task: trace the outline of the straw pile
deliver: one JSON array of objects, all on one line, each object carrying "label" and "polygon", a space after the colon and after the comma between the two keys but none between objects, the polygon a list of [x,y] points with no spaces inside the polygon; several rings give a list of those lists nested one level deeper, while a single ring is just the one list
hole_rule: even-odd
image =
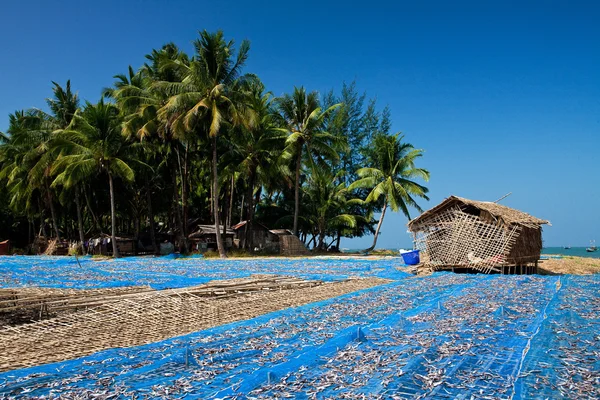
[{"label": "straw pile", "polygon": [[544,260],[539,268],[539,273],[550,275],[563,274],[586,275],[600,273],[600,259],[580,257],[564,257],[560,259],[556,259],[552,258],[547,260]]}]

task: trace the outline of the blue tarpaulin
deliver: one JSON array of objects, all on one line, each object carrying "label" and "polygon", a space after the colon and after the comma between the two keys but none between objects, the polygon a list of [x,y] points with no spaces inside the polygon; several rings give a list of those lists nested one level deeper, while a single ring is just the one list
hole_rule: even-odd
[{"label": "blue tarpaulin", "polygon": [[[429,277],[417,278],[395,271],[390,261],[346,260],[293,260],[245,261],[217,262],[204,270],[212,277],[254,272],[290,274],[337,279],[351,275],[387,276],[394,279],[391,283],[304,306],[282,310],[245,321],[238,322],[143,346],[107,350],[79,359],[8,372],[0,374],[0,394],[7,397],[70,396],[114,395],[119,398],[280,398],[417,398],[596,398],[600,396],[599,284],[600,276],[520,276],[436,273]],[[179,279],[199,279],[202,275],[183,260],[135,260],[133,279],[146,279],[154,285],[171,285]],[[108,274],[128,267],[127,260],[93,267]],[[154,278],[153,273],[167,273],[169,265],[174,269],[167,275]],[[72,279],[87,288],[87,280]]]}]

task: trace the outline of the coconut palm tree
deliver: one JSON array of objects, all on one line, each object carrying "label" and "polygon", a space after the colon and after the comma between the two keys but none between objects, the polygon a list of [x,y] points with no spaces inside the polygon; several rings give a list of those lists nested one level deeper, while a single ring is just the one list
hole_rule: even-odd
[{"label": "coconut palm tree", "polygon": [[[243,41],[236,56],[233,41],[226,41],[222,31],[214,33],[203,31],[194,43],[196,54],[189,64],[178,62],[185,76],[181,82],[165,83],[160,86],[165,92],[174,94],[159,112],[159,117],[164,121],[168,121],[175,134],[182,140],[210,141],[212,156],[212,206],[216,232],[220,231],[219,200],[219,184],[217,138],[228,128],[250,120],[243,111],[245,107],[239,99],[239,85],[242,68],[247,60],[249,49],[249,42]],[[217,234],[217,246],[221,259],[226,257],[222,236]]]},{"label": "coconut palm tree", "polygon": [[325,132],[323,128],[325,120],[328,114],[342,104],[336,104],[323,111],[320,105],[317,92],[307,93],[304,87],[295,87],[292,94],[287,94],[276,100],[279,111],[287,132],[286,147],[283,155],[284,159],[295,159],[295,200],[293,224],[293,234],[298,236],[298,223],[300,195],[300,174],[302,166],[302,159],[305,155],[311,167],[315,163],[325,164],[324,158],[336,162],[339,158],[336,147],[344,147],[345,145],[340,138]]},{"label": "coconut palm tree", "polygon": [[54,145],[61,153],[52,167],[53,173],[57,174],[53,185],[59,184],[68,188],[91,178],[101,172],[106,173],[109,185],[111,216],[111,235],[114,258],[119,256],[116,240],[116,221],[114,179],[118,177],[128,182],[134,181],[134,170],[129,166],[133,163],[141,163],[135,159],[132,149],[133,145],[122,135],[119,114],[119,110],[116,106],[100,100],[97,104],[87,103],[83,113],[77,112],[69,125],[66,129],[57,131]]},{"label": "coconut palm tree", "polygon": [[[115,75],[116,81],[113,88],[105,89],[104,95],[115,100],[120,109],[124,119],[123,128],[123,134],[132,137],[137,137],[146,149],[152,148],[152,154],[161,160],[158,164],[166,170],[166,174],[172,182],[174,207],[177,224],[177,230],[180,236],[179,240],[184,252],[188,250],[186,234],[187,209],[189,186],[189,175],[188,171],[190,146],[184,137],[176,137],[171,125],[172,120],[176,114],[169,115],[169,118],[159,118],[158,111],[166,105],[172,92],[164,90],[170,83],[182,81],[185,71],[182,66],[189,64],[188,56],[177,48],[175,44],[170,43],[146,56],[148,62],[136,73],[130,66],[127,74]],[[152,215],[150,198],[148,204],[148,210]],[[177,171],[180,176],[178,187],[177,180]]]},{"label": "coconut palm tree", "polygon": [[257,77],[247,81],[243,89],[247,98],[247,104],[253,112],[255,121],[251,126],[241,126],[238,133],[228,142],[230,150],[224,154],[223,159],[224,163],[231,166],[235,166],[236,176],[242,175],[245,179],[246,187],[245,199],[246,217],[245,234],[246,242],[240,245],[248,249],[253,249],[252,234],[255,205],[255,191],[257,184],[262,185],[274,171],[282,165],[278,163],[278,157],[283,147],[283,142],[280,135],[274,109],[272,93],[265,91],[264,85]]},{"label": "coconut palm tree", "polygon": [[[14,157],[11,164],[5,164],[5,175],[10,177],[8,182],[13,196],[13,200],[25,200],[26,208],[31,206],[31,196],[38,192],[43,194],[47,205],[51,212],[52,224],[55,232],[56,238],[60,240],[60,232],[54,202],[53,191],[50,187],[51,179],[50,170],[56,155],[52,144],[54,130],[64,128],[69,124],[79,105],[78,95],[71,91],[70,81],[67,82],[64,88],[57,83],[53,81],[53,97],[46,100],[51,112],[46,113],[38,109],[17,112],[10,116],[9,127],[11,153]],[[80,237],[84,236],[80,218],[79,227]],[[7,166],[13,170],[10,174],[6,172]]]},{"label": "coconut palm tree", "polygon": [[351,192],[345,182],[344,176],[346,172],[340,171],[334,175],[327,169],[317,168],[312,171],[307,180],[307,184],[304,188],[304,195],[307,200],[306,203],[310,214],[309,218],[314,232],[315,248],[321,250],[325,250],[330,246],[325,243],[326,236],[332,236],[336,235],[338,231],[344,228],[355,228],[359,221],[366,222],[365,218],[359,215],[352,214],[350,211],[352,205],[362,205],[363,201],[359,199],[351,198]]},{"label": "coconut palm tree", "polygon": [[19,111],[11,115],[9,119],[9,125],[10,141],[5,145],[11,157],[10,163],[5,161],[2,175],[8,178],[8,184],[11,188],[12,200],[17,208],[21,207],[18,203],[25,204],[25,210],[31,205],[32,196],[38,193],[43,197],[45,203],[51,214],[52,224],[56,238],[60,240],[60,234],[53,196],[50,186],[50,181],[49,169],[54,157],[51,144],[53,130],[56,126],[52,116],[37,109],[32,109],[24,111]]},{"label": "coconut palm tree", "polygon": [[382,203],[382,212],[374,236],[373,244],[366,252],[373,250],[376,244],[388,205],[395,212],[400,210],[410,220],[409,205],[422,213],[421,207],[417,203],[415,198],[421,198],[429,200],[427,196],[428,189],[412,180],[418,178],[428,181],[430,175],[428,171],[415,166],[415,161],[423,155],[423,150],[415,149],[412,144],[403,142],[404,137],[399,134],[393,135],[377,134],[373,140],[369,160],[371,166],[357,170],[358,180],[350,185],[349,190],[362,188],[371,189],[366,199],[366,203]]}]

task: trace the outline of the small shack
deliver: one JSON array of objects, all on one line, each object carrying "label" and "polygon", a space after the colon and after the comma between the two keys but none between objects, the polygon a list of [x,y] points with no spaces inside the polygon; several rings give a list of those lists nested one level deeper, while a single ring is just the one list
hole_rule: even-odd
[{"label": "small shack", "polygon": [[0,241],[0,255],[9,255],[10,253],[10,241],[8,240],[4,240],[6,241]]},{"label": "small shack", "polygon": [[[105,234],[101,234],[99,237],[90,239],[87,243],[87,254],[108,256],[113,254],[113,250],[111,239],[112,241],[111,235]],[[120,256],[132,256],[137,255],[137,244],[135,239],[131,237],[123,237],[117,236],[116,239],[118,251]]]},{"label": "small shack", "polygon": [[[208,250],[216,250],[217,248],[215,225],[202,225],[197,225],[197,230],[189,235],[188,236],[189,241],[192,245],[192,249],[201,251],[202,252]],[[233,240],[235,236],[235,231],[230,228],[226,228],[224,245],[226,249],[233,248]],[[219,234],[223,234],[223,226],[220,224]]]},{"label": "small shack", "polygon": [[252,238],[251,244],[253,249],[277,251],[279,247],[279,239],[278,235],[272,232],[264,225],[253,221],[251,232],[247,232],[248,221],[242,221],[230,228],[237,233],[235,242],[239,248],[245,248],[251,234]]},{"label": "small shack", "polygon": [[421,250],[421,260],[423,265],[434,270],[468,270],[485,273],[533,273],[537,267],[542,248],[542,225],[550,223],[523,212],[493,202],[475,201],[451,195],[441,203],[408,223],[408,228],[413,234],[415,249]]}]

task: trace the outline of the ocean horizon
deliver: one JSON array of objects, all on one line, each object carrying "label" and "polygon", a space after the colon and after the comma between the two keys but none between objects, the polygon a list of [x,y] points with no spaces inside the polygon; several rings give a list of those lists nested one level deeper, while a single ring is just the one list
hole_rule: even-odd
[{"label": "ocean horizon", "polygon": [[[572,247],[569,249],[564,249],[564,247],[545,247],[541,250],[543,255],[549,255],[551,254],[556,255],[571,256],[591,258],[600,258],[600,251],[592,252],[587,252],[585,247]],[[343,252],[358,252],[364,249],[342,249]],[[399,251],[400,248],[379,248],[376,250],[384,250]]]}]

